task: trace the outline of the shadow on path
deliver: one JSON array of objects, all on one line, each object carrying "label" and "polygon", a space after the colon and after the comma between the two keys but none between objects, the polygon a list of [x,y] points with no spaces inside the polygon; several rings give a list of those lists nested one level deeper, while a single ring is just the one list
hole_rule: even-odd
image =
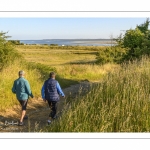
[{"label": "shadow on path", "polygon": [[[50,112],[50,110],[47,103],[43,102],[43,100],[39,97],[40,98],[35,98],[31,100],[29,100],[27,108],[27,111],[28,119],[24,120],[24,126],[11,125],[7,126],[3,126],[6,120],[10,122],[13,121],[18,121],[18,120],[20,116],[20,107],[19,105],[13,108],[14,109],[8,112],[6,117],[5,113],[2,115],[0,115],[0,123],[2,124],[0,127],[0,132],[39,132],[41,131],[42,133],[42,128],[44,128],[47,124],[47,119]],[[87,81],[85,81],[78,84],[76,84],[64,89],[63,90],[66,96],[64,100],[64,98],[60,98],[60,100],[58,104],[58,116],[62,114],[61,113],[64,107],[65,101],[68,99],[74,100],[79,94],[82,95],[86,94],[90,89],[91,85],[91,83]]]}]

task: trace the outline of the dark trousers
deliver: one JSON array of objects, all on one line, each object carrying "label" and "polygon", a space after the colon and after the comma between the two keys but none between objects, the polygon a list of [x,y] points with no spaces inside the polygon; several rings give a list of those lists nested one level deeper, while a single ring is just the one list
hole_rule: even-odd
[{"label": "dark trousers", "polygon": [[51,110],[50,115],[49,113],[49,117],[53,118],[53,120],[56,116],[57,110],[57,102],[55,101],[48,101],[48,104]]}]

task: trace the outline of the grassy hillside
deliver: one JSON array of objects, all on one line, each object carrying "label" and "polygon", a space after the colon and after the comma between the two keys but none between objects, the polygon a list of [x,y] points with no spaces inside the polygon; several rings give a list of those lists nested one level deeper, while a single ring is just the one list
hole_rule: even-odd
[{"label": "grassy hillside", "polygon": [[[57,74],[57,79],[63,88],[83,80],[94,81],[101,81],[92,85],[92,90],[84,97],[80,95],[73,101],[68,97],[62,116],[57,120],[52,123],[50,127],[47,127],[41,131],[48,132],[150,132],[150,120],[149,109],[150,105],[149,101],[150,93],[150,58],[144,58],[140,61],[136,61],[132,63],[117,65],[112,64],[98,65],[94,64],[95,56],[91,51],[89,55],[82,55],[83,53],[87,53],[91,50],[83,49],[78,49],[78,54],[75,49],[46,49],[42,46],[38,49],[33,50],[33,47],[28,47],[24,54],[23,51],[24,46],[16,49],[23,54],[26,60],[22,61],[18,60],[9,65],[1,70],[0,79],[1,80],[0,85],[0,111],[4,110],[9,107],[13,107],[17,102],[14,94],[12,94],[11,89],[13,82],[18,76],[18,71],[23,69],[27,73],[26,77],[30,82],[33,93],[36,97],[40,96],[40,91],[44,80],[48,77],[49,71],[54,70]],[[31,60],[38,54],[35,52],[31,53],[31,51],[35,51],[40,51],[35,62]],[[47,61],[54,58],[55,53],[55,61]],[[58,62],[59,58],[62,58],[62,62]],[[32,59],[29,61],[29,54]],[[67,56],[70,51],[70,57]],[[45,51],[47,51],[45,55],[43,55]],[[86,56],[86,60],[82,59]],[[42,63],[42,59],[46,61]],[[95,48],[92,52],[96,51]]]},{"label": "grassy hillside", "polygon": [[[25,45],[15,47],[15,49],[11,49],[15,54],[12,58],[11,62],[10,62],[1,70],[0,75],[0,111],[5,111],[6,108],[10,108],[14,106],[14,105],[18,103],[15,96],[11,91],[14,80],[18,78],[18,71],[23,69],[26,73],[26,77],[30,83],[33,93],[35,98],[41,96],[41,88],[43,83],[48,77],[50,71],[55,71],[57,74],[56,78],[59,82],[62,88],[68,87],[70,85],[75,84],[82,80],[95,81],[99,81],[107,72],[112,71],[116,68],[116,65],[109,64],[101,66],[95,65],[92,63],[88,63],[87,64],[88,60],[95,61],[95,56],[91,51],[89,47],[82,47],[78,50],[74,49],[76,48],[71,49],[70,47],[66,49],[48,49],[47,46],[23,46]],[[18,55],[17,59],[13,60],[13,58],[16,54]],[[11,57],[11,50],[9,55]],[[8,63],[7,59],[6,60]],[[17,48],[17,52],[16,51]]]},{"label": "grassy hillside", "polygon": [[102,81],[101,83],[93,85],[92,89],[86,96],[82,97],[79,96],[76,100],[70,103],[66,103],[66,108],[63,113],[62,117],[52,123],[51,126],[44,129],[45,132],[149,132],[150,130],[150,112],[149,114],[150,106],[150,58],[144,58],[140,61],[135,61],[132,65],[131,63],[127,64],[123,64],[121,68],[117,70],[113,73],[108,74]]},{"label": "grassy hillside", "polygon": [[103,75],[117,67],[117,65],[111,64],[106,64],[101,66],[94,63],[96,60],[96,53],[101,49],[103,49],[103,47],[85,46],[69,46],[61,47],[63,46],[58,46],[32,45],[18,45],[20,46],[16,46],[16,48],[24,57],[28,62],[32,62],[39,63],[49,66],[55,67],[59,76],[65,79],[70,80],[80,81],[82,80],[95,81],[99,81],[102,77]]},{"label": "grassy hillside", "polygon": [[14,62],[12,62],[14,63],[8,66],[4,69],[1,71],[0,76],[0,100],[1,98],[0,105],[0,111],[5,110],[5,108],[11,108],[13,105],[18,104],[15,94],[13,94],[11,90],[13,85],[14,80],[18,78],[18,71],[20,70],[24,70],[26,73],[26,78],[29,82],[31,86],[31,90],[32,90],[35,97],[41,96],[40,93],[41,88],[43,83],[40,72],[36,69],[30,69],[27,64],[24,63],[19,60]]}]

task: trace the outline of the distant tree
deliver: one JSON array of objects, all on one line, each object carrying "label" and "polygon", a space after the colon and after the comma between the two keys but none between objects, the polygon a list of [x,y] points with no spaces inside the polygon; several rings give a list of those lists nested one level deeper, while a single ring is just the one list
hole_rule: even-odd
[{"label": "distant tree", "polygon": [[139,25],[137,25],[137,27],[142,33],[147,34],[147,31],[150,31],[148,29],[150,21],[149,22],[149,18],[147,18],[145,22],[143,24]]},{"label": "distant tree", "polygon": [[18,53],[14,48],[13,44],[7,41],[7,38],[11,37],[6,35],[8,33],[6,32],[0,32],[0,70],[4,68],[2,67],[4,67],[12,63],[13,63],[13,61],[19,58],[20,59],[22,58],[21,54]]},{"label": "distant tree", "polygon": [[58,46],[58,44],[50,44],[50,46]]},{"label": "distant tree", "polygon": [[132,57],[136,55],[135,53],[135,49],[138,48],[142,48],[142,44],[144,40],[145,35],[137,28],[134,30],[131,29],[126,32],[124,38],[123,37],[123,41],[122,43],[125,48],[129,48],[129,53]]},{"label": "distant tree", "polygon": [[150,47],[149,49],[150,43],[150,30],[148,29],[150,21],[148,20],[150,19],[146,19],[146,20],[143,24],[139,25],[137,25],[135,29],[131,29],[127,30],[126,31],[124,35],[125,36],[118,37],[118,39],[116,40],[119,46],[120,46],[127,49],[127,52],[123,59],[123,60],[126,59],[130,59],[139,58],[143,55],[149,55],[150,53]]},{"label": "distant tree", "polygon": [[[116,46],[112,46],[104,50],[100,50],[96,55],[97,63],[101,63],[102,64],[110,62],[115,62],[119,63],[126,60],[132,60],[136,58],[140,58],[144,55],[150,55],[150,30],[148,29],[150,21],[149,22],[149,18],[147,18],[145,22],[139,25],[137,25],[135,29],[133,29],[125,30],[125,34],[120,34],[116,40],[117,44]],[[111,34],[110,38],[113,39],[112,35]]]},{"label": "distant tree", "polygon": [[110,47],[106,47],[104,50],[102,47],[99,51],[98,53],[97,51],[96,58],[96,63],[98,64],[113,63],[121,63],[119,62],[123,59],[121,58],[126,54],[126,50],[127,49],[116,46],[112,46]]},{"label": "distant tree", "polygon": [[20,40],[8,40],[8,42],[10,42],[14,44],[15,45],[23,45],[23,43],[20,43]]}]

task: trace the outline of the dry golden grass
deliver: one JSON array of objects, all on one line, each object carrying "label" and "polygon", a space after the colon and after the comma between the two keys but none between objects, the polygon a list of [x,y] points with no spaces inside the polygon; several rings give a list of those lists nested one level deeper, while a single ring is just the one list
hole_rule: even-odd
[{"label": "dry golden grass", "polygon": [[40,95],[42,84],[43,84],[40,78],[41,76],[37,70],[33,70],[29,69],[25,65],[20,63],[20,61],[16,61],[11,65],[1,71],[0,76],[0,110],[3,111],[7,108],[13,107],[13,105],[18,104],[15,94],[13,94],[11,90],[13,85],[14,80],[18,78],[18,71],[20,70],[24,70],[26,73],[26,78],[29,82],[31,87],[31,89],[36,97],[41,96],[41,93]]},{"label": "dry golden grass", "polygon": [[[36,48],[35,46],[19,46],[15,48],[21,53],[22,53],[25,59],[30,62],[35,62],[45,64],[49,66],[55,67],[59,76],[59,80],[61,84],[62,88],[78,82],[75,81],[87,80],[90,81],[97,81],[101,80],[103,76],[109,72],[111,72],[118,66],[113,64],[108,64],[101,66],[96,65],[93,63],[95,60],[95,50],[90,50],[92,49],[84,50],[82,46],[80,51],[80,49],[49,49],[45,47],[47,46],[40,46],[40,48]],[[23,69],[26,73],[26,77],[30,83],[33,92],[36,97],[41,96],[41,88],[44,81],[39,71],[34,67],[34,69],[28,67],[27,64],[18,60],[1,71],[0,78],[0,109],[1,111],[11,107],[16,104],[18,104],[15,96],[12,92],[11,90],[13,83],[13,82],[17,77],[18,79],[18,71]],[[48,73],[50,72],[47,69]]]},{"label": "dry golden grass", "polygon": [[110,64],[102,65],[104,66],[97,65],[94,63],[96,60],[96,53],[98,50],[98,48],[88,47],[82,47],[84,46],[78,47],[67,48],[62,49],[62,47],[57,47],[57,49],[55,48],[52,49],[47,46],[38,46],[30,45],[28,46],[20,46],[16,47],[19,52],[22,53],[27,61],[32,62],[40,63],[54,67],[55,67],[59,75],[64,78],[69,79],[76,80],[80,80],[99,81],[102,77],[102,76],[109,72],[114,70],[114,68],[118,67],[118,65]]},{"label": "dry golden grass", "polygon": [[116,70],[114,73],[106,75],[104,79],[98,84],[94,84],[89,92],[86,96],[78,96],[75,101],[70,100],[71,103],[66,103],[69,107],[63,111],[64,113],[62,117],[60,117],[58,121],[53,122],[51,126],[44,129],[45,132],[150,132],[150,112],[149,114],[150,106],[150,59],[144,57],[142,61],[136,61],[132,63],[122,65],[122,68]]}]

